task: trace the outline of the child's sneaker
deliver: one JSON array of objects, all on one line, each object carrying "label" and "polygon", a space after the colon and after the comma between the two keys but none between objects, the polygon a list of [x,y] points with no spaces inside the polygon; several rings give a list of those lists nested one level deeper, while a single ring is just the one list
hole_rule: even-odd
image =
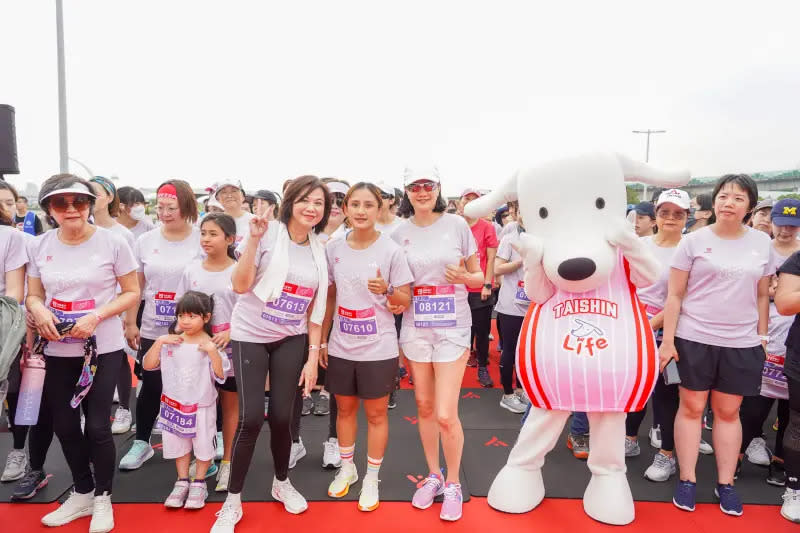
[{"label": "child's sneaker", "polygon": [[440,514],[441,520],[454,521],[459,520],[462,516],[463,494],[462,496],[461,484],[450,482],[446,484],[443,492],[444,496],[444,499]]},{"label": "child's sneaker", "polygon": [[181,480],[177,480],[171,492],[164,503],[165,507],[170,508],[182,508],[186,501],[189,491],[189,481]]},{"label": "child's sneaker", "polygon": [[205,506],[205,502],[208,495],[205,479],[201,481],[194,481],[189,485],[188,496],[186,499],[184,507],[186,509],[201,509]]},{"label": "child's sneaker", "polygon": [[419,509],[427,509],[432,505],[436,496],[443,494],[444,488],[444,484],[441,475],[432,472],[427,478],[422,486],[417,489],[412,499],[412,505]]}]

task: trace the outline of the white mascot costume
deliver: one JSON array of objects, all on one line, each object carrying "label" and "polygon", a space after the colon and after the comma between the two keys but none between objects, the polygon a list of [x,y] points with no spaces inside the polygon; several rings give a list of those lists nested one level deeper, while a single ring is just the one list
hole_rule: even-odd
[{"label": "white mascot costume", "polygon": [[583,498],[584,511],[597,521],[620,526],[634,521],[633,499],[626,477],[624,449],[626,413],[643,409],[659,375],[654,336],[635,289],[650,285],[658,278],[659,265],[643,246],[625,218],[626,198],[625,181],[640,182],[662,187],[679,187],[689,182],[689,172],[663,172],[616,154],[593,154],[557,160],[541,166],[519,171],[501,188],[467,205],[464,212],[471,217],[483,216],[506,201],[518,200],[526,231],[520,235],[520,252],[523,262],[525,291],[532,302],[520,332],[515,368],[533,407],[502,470],[493,482],[487,499],[490,506],[501,511],[518,514],[533,510],[546,495],[541,471],[546,454],[554,448],[571,411],[587,411],[590,425],[590,451],[588,463],[592,476]]}]

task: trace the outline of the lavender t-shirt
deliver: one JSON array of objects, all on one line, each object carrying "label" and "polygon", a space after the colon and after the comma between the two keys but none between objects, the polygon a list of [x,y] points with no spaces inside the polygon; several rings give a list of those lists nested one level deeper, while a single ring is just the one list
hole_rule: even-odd
[{"label": "lavender t-shirt", "polygon": [[[504,275],[498,295],[498,299],[495,308],[497,312],[507,315],[525,317],[531,302],[524,290],[524,269],[521,265],[517,270]],[[512,248],[512,244],[519,245],[519,231],[514,231],[501,238],[496,257],[509,262],[517,261],[521,259],[520,255]]]},{"label": "lavender t-shirt", "polygon": [[381,234],[371,246],[362,250],[352,249],[345,238],[330,240],[326,247],[329,277],[336,285],[336,311],[328,349],[330,354],[339,358],[360,361],[373,361],[391,359],[398,356],[398,346],[394,315],[386,309],[387,296],[373,294],[368,289],[368,280],[376,277],[379,268],[386,283],[392,286],[401,286],[412,283],[413,278],[404,254],[398,245],[385,234]]},{"label": "lavender t-shirt", "polygon": [[155,226],[148,216],[138,221],[134,227],[129,229],[133,234],[135,239],[155,228]]},{"label": "lavender t-shirt", "polygon": [[747,227],[744,236],[731,240],[719,238],[709,226],[684,236],[673,257],[672,267],[689,273],[686,292],[683,300],[676,331],[676,337],[713,346],[737,348],[747,348],[761,345],[758,333],[757,285],[762,278],[775,273],[776,267],[772,259],[770,238],[767,234]]},{"label": "lavender t-shirt", "polygon": [[[413,294],[415,299],[404,314],[400,342],[409,342],[416,339],[416,327],[455,328],[472,327],[471,313],[467,299],[467,290],[463,284],[453,285],[445,280],[446,265],[457,265],[462,257],[468,259],[477,252],[477,245],[469,226],[463,218],[457,215],[445,213],[430,226],[419,227],[410,220],[406,220],[392,233],[392,239],[401,246],[406,255],[414,280]],[[442,301],[437,301],[434,308],[429,301],[432,297]]]},{"label": "lavender t-shirt", "polygon": [[190,235],[181,241],[170,241],[164,238],[161,228],[156,228],[144,234],[135,242],[134,253],[139,263],[139,271],[144,273],[145,283],[142,293],[144,304],[140,334],[142,338],[153,340],[167,333],[169,326],[174,320],[177,301],[176,292],[179,280],[187,264],[196,259],[202,257],[202,250],[200,246],[200,230],[193,226]]},{"label": "lavender t-shirt", "polygon": [[[117,297],[117,278],[135,271],[137,264],[132,252],[122,237],[104,228],[96,227],[95,232],[88,240],[78,245],[67,245],[58,240],[58,229],[50,230],[30,242],[28,249],[30,260],[28,267],[28,277],[40,278],[45,290],[45,304],[56,316],[59,321],[76,321],[82,316],[107,304]],[[98,354],[122,350],[125,344],[122,325],[119,316],[115,315],[106,318],[99,323],[95,331]],[[50,356],[83,357],[84,340],[67,337],[62,341],[49,341],[44,353]]]},{"label": "lavender t-shirt", "polygon": [[250,234],[249,225],[251,219],[254,218],[254,215],[245,211],[244,213],[237,218],[234,219],[236,226],[235,246],[237,245]]},{"label": "lavender t-shirt", "polygon": [[658,279],[652,285],[637,289],[637,293],[641,302],[647,307],[647,314],[651,317],[663,310],[667,295],[669,276],[674,255],[679,247],[663,247],[656,244],[653,240],[653,236],[646,236],[641,238],[646,247],[656,258],[661,268]]},{"label": "lavender t-shirt", "polygon": [[180,299],[182,295],[191,290],[201,292],[213,296],[214,302],[214,307],[211,320],[212,332],[216,333],[230,328],[231,317],[238,295],[232,290],[231,276],[236,264],[234,263],[224,270],[216,272],[206,270],[203,266],[203,259],[196,259],[186,267],[182,274],[176,290],[176,299]]},{"label": "lavender t-shirt", "polygon": [[[319,283],[318,271],[313,258],[310,246],[303,246],[290,242],[288,248],[289,256],[288,260],[289,268],[281,297],[275,301],[267,304],[255,295],[252,290],[240,296],[234,307],[231,322],[231,339],[236,341],[258,343],[271,343],[287,337],[308,333],[307,313],[317,291]],[[255,256],[256,275],[253,287],[257,285],[266,272],[280,225],[272,222],[267,231],[259,241]],[[238,254],[243,254],[249,242],[249,238],[242,241],[237,249]]]},{"label": "lavender t-shirt", "polygon": [[0,226],[0,265],[2,265],[2,270],[0,270],[0,295],[5,295],[6,285],[5,274],[9,272],[20,268],[28,263],[28,255],[26,251],[26,247],[24,233],[19,231],[11,226]]}]

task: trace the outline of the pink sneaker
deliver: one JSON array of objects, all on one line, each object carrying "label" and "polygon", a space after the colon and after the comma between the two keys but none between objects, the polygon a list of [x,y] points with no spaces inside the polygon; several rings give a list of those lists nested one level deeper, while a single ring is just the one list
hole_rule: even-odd
[{"label": "pink sneaker", "polygon": [[462,495],[461,485],[457,483],[448,482],[444,489],[444,499],[440,514],[441,520],[454,521],[459,520],[462,515],[463,496]]},{"label": "pink sneaker", "polygon": [[188,495],[184,507],[186,509],[202,509],[205,505],[208,494],[207,488],[205,480],[193,481],[189,486]]},{"label": "pink sneaker", "polygon": [[189,493],[189,482],[187,481],[177,480],[171,492],[164,503],[165,507],[170,508],[179,508],[183,507]]},{"label": "pink sneaker", "polygon": [[417,489],[412,499],[412,505],[419,509],[428,509],[433,503],[435,497],[443,493],[443,480],[440,474],[432,473],[427,478],[423,486]]}]

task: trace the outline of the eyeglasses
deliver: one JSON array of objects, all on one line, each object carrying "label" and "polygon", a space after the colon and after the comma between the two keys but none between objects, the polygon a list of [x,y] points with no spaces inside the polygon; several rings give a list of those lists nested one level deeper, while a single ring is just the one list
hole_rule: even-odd
[{"label": "eyeglasses", "polygon": [[157,206],[156,209],[157,214],[173,214],[179,211],[179,208],[173,207],[165,207]]},{"label": "eyeglasses", "polygon": [[90,199],[88,196],[78,195],[69,200],[67,196],[56,196],[49,200],[49,207],[56,211],[61,212],[67,211],[70,206],[78,211],[82,211],[88,209],[90,204]]},{"label": "eyeglasses", "polygon": [[423,189],[427,192],[431,192],[435,189],[437,185],[432,182],[425,182],[421,183],[414,183],[406,187],[406,191],[413,193],[418,193]]},{"label": "eyeglasses", "polygon": [[668,211],[663,211],[661,210],[656,213],[657,217],[668,219],[672,219],[679,220],[684,218],[687,216],[685,211],[674,211],[676,212]]},{"label": "eyeglasses", "polygon": [[344,203],[344,200],[345,196],[338,193],[335,193],[331,195],[331,201],[332,205],[335,205],[339,207],[343,207]]}]

